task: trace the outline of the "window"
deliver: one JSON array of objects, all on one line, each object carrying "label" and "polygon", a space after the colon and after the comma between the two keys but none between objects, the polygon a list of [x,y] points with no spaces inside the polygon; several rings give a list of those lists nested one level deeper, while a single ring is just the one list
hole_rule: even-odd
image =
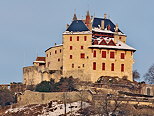
[{"label": "window", "polygon": [[72,59],[72,55],[70,55],[70,59]]},{"label": "window", "polygon": [[84,41],[86,41],[87,40],[87,36],[84,36]]},{"label": "window", "polygon": [[72,68],[74,68],[74,64],[72,64]]},{"label": "window", "polygon": [[81,46],[81,50],[82,49],[85,47]]},{"label": "window", "polygon": [[102,70],[105,70],[105,63],[102,63]]},{"label": "window", "polygon": [[74,47],[70,46],[70,50],[74,49],[72,48]]},{"label": "window", "polygon": [[94,50],[93,53],[93,57],[96,57],[96,50]]},{"label": "window", "polygon": [[51,51],[50,54],[51,56]]},{"label": "window", "polygon": [[110,58],[114,58],[115,56],[114,52],[110,52]]},{"label": "window", "polygon": [[96,62],[93,62],[93,70],[96,70]]},{"label": "window", "polygon": [[60,58],[58,58],[58,62],[60,62]]},{"label": "window", "polygon": [[48,58],[48,53],[47,56]]},{"label": "window", "polygon": [[72,36],[70,36],[70,41],[72,41]]},{"label": "window", "polygon": [[48,68],[50,64],[50,63],[49,61],[48,64]]},{"label": "window", "polygon": [[60,48],[60,52],[61,54],[61,50]]},{"label": "window", "polygon": [[84,67],[84,63],[82,66]]},{"label": "window", "polygon": [[121,40],[121,37],[118,38]]},{"label": "window", "polygon": [[55,50],[55,54],[57,54],[57,50]]},{"label": "window", "polygon": [[121,53],[121,59],[125,59],[125,53]]},{"label": "window", "polygon": [[124,64],[121,64],[121,72],[124,72]]},{"label": "window", "polygon": [[81,53],[80,55],[81,56],[79,57],[84,59],[85,57],[85,53]]},{"label": "window", "polygon": [[112,63],[111,66],[111,71],[114,71],[114,63]]},{"label": "window", "polygon": [[102,58],[106,58],[106,51],[102,51]]},{"label": "window", "polygon": [[77,36],[77,41],[79,41],[79,36]]}]

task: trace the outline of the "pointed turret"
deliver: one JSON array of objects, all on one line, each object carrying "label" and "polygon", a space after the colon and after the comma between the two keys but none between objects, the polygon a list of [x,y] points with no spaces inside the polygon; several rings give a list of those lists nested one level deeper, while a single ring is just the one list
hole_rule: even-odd
[{"label": "pointed turret", "polygon": [[74,14],[73,21],[78,19],[77,18],[76,13],[74,13]]},{"label": "pointed turret", "polygon": [[91,22],[91,17],[88,9],[87,13],[85,23],[89,30],[90,29],[91,31],[92,27]]}]

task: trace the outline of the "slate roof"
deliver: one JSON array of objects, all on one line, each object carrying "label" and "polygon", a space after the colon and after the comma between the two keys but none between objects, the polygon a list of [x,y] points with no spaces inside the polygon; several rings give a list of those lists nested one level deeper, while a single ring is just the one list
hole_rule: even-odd
[{"label": "slate roof", "polygon": [[83,22],[82,20],[74,20],[74,22],[73,20],[71,24],[66,31],[73,32],[79,32],[86,31],[90,31],[87,27]]},{"label": "slate roof", "polygon": [[[94,18],[92,26],[94,28],[99,28],[99,24],[101,27],[101,21],[104,20],[104,28],[106,28],[109,24],[111,27],[111,29],[109,29],[113,32],[115,32],[115,26],[110,19],[98,18]],[[118,28],[118,32],[121,32],[122,33],[119,29]]]}]

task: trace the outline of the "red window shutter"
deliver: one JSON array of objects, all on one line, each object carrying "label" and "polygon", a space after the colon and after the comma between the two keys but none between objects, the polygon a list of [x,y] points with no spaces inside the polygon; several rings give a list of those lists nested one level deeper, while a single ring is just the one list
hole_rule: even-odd
[{"label": "red window shutter", "polygon": [[85,53],[81,53],[80,56],[80,58],[85,58]]},{"label": "red window shutter", "polygon": [[94,50],[93,53],[93,57],[96,57],[96,50]]},{"label": "red window shutter", "polygon": [[114,52],[110,52],[110,58],[114,58],[115,56]]},{"label": "red window shutter", "polygon": [[125,59],[125,54],[123,53],[121,53],[121,59]]},{"label": "red window shutter", "polygon": [[79,41],[79,36],[77,36],[77,41]]},{"label": "red window shutter", "polygon": [[84,36],[84,41],[86,41],[87,40],[87,36]]},{"label": "red window shutter", "polygon": [[70,41],[72,41],[72,36],[70,36]]},{"label": "red window shutter", "polygon": [[82,49],[85,47],[81,46],[81,50]]},{"label": "red window shutter", "polygon": [[93,70],[96,70],[96,62],[93,62]]},{"label": "red window shutter", "polygon": [[102,51],[102,58],[106,58],[106,51]]},{"label": "red window shutter", "polygon": [[72,48],[74,47],[70,46],[70,50],[72,50]]},{"label": "red window shutter", "polygon": [[114,71],[114,63],[112,63],[111,66],[111,71]]},{"label": "red window shutter", "polygon": [[102,63],[102,70],[105,70],[105,63]]},{"label": "red window shutter", "polygon": [[70,55],[70,59],[72,59],[72,55]]},{"label": "red window shutter", "polygon": [[121,64],[121,72],[124,72],[124,64]]}]

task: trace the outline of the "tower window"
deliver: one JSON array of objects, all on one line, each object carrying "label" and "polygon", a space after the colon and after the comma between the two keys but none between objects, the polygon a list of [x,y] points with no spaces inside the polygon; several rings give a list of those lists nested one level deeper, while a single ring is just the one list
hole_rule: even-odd
[{"label": "tower window", "polygon": [[48,53],[47,56],[48,58]]},{"label": "tower window", "polygon": [[74,64],[72,64],[72,68],[74,68]]},{"label": "tower window", "polygon": [[105,63],[102,63],[102,70],[105,70]]},{"label": "tower window", "polygon": [[81,53],[80,56],[80,58],[84,59],[85,57],[85,53]]},{"label": "tower window", "polygon": [[72,55],[70,55],[70,59],[72,59]]},{"label": "tower window", "polygon": [[110,58],[115,58],[115,53],[114,52],[110,52]]},{"label": "tower window", "polygon": [[87,36],[84,36],[84,41],[87,41]]},{"label": "tower window", "polygon": [[106,51],[102,51],[102,58],[106,58]]},{"label": "tower window", "polygon": [[70,36],[70,41],[72,41],[72,36]]},{"label": "tower window", "polygon": [[60,48],[60,52],[61,54],[61,50]]},{"label": "tower window", "polygon": [[121,72],[124,72],[124,64],[121,64]]},{"label": "tower window", "polygon": [[125,53],[121,53],[121,59],[125,59]]},{"label": "tower window", "polygon": [[57,50],[55,50],[55,54],[57,54]]},{"label": "tower window", "polygon": [[96,62],[93,62],[93,70],[96,70]]},{"label": "tower window", "polygon": [[60,58],[58,58],[58,62],[60,62]]},{"label": "tower window", "polygon": [[74,49],[72,48],[74,47],[70,46],[70,50]]},{"label": "tower window", "polygon": [[114,63],[112,63],[111,66],[111,71],[114,71]]},{"label": "tower window", "polygon": [[51,51],[50,54],[51,56]]},{"label": "tower window", "polygon": [[93,53],[93,57],[96,57],[96,50],[94,50]]},{"label": "tower window", "polygon": [[84,63],[82,66],[84,67]]},{"label": "tower window", "polygon": [[81,46],[81,50],[82,49],[85,47]]},{"label": "tower window", "polygon": [[79,41],[79,36],[77,36],[77,41]]}]

